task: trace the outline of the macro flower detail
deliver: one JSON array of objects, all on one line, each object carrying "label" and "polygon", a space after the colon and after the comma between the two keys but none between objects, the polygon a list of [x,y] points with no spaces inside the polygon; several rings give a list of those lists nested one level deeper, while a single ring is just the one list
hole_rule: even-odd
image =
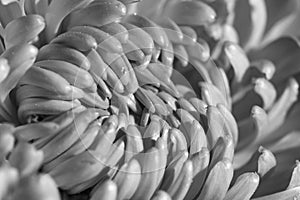
[{"label": "macro flower detail", "polygon": [[159,200],[164,199],[239,200],[298,199],[300,187],[299,176],[299,103],[298,99],[299,83],[299,43],[295,26],[298,22],[299,4],[297,0],[278,1],[274,0],[194,0],[190,1],[176,0],[11,0],[0,0],[0,178],[0,199],[64,199],[107,199]]}]

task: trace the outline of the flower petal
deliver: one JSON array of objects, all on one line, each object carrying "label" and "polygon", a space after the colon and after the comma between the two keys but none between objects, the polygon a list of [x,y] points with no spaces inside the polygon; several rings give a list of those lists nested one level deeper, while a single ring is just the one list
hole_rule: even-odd
[{"label": "flower petal", "polygon": [[52,0],[47,10],[47,12],[45,16],[47,26],[46,27],[45,31],[47,39],[49,42],[57,33],[61,23],[66,16],[73,11],[77,9],[82,8],[90,3],[93,0],[71,0],[63,1],[63,2],[59,0]]},{"label": "flower petal", "polygon": [[20,17],[24,15],[23,11],[19,2],[19,1],[14,0],[16,1],[11,0],[10,2],[4,2],[2,1],[4,0],[0,1],[0,24],[1,24],[3,28],[11,21]]},{"label": "flower petal", "polygon": [[209,168],[212,169],[215,165],[217,163],[225,159],[227,159],[232,162],[234,154],[234,145],[231,136],[223,136],[225,137],[220,137],[212,150],[211,157],[210,165]]},{"label": "flower petal", "polygon": [[195,25],[199,26],[211,23],[215,20],[216,16],[215,12],[211,7],[204,3],[200,1],[176,1],[176,3],[172,3],[168,5],[163,13],[163,15],[167,16],[174,20],[177,24],[184,25],[191,25],[191,26]]},{"label": "flower petal", "polygon": [[168,192],[172,198],[172,199],[176,200],[180,200],[183,199],[188,191],[191,184],[193,180],[193,166],[192,161],[189,160],[185,162],[181,169],[180,174],[172,186],[170,186],[170,190],[168,190]]},{"label": "flower petal", "polygon": [[209,200],[220,200],[224,199],[225,196],[230,184],[233,174],[233,169],[230,161],[226,159],[223,160],[218,162],[212,169],[208,175],[207,179],[200,194],[197,199],[198,200],[204,200],[202,199]]},{"label": "flower petal", "polygon": [[262,177],[266,175],[272,169],[276,166],[276,159],[272,152],[267,149],[263,148],[264,147],[259,147],[258,151],[255,152],[252,156],[252,157],[247,164],[246,164],[241,168],[236,171],[235,172],[235,178],[244,173],[247,172],[251,171],[255,171]]},{"label": "flower petal", "polygon": [[260,178],[258,174],[249,172],[243,174],[238,177],[235,183],[230,189],[227,193],[224,200],[249,200],[254,193],[259,184],[259,182]]},{"label": "flower petal", "polygon": [[45,22],[43,18],[41,16],[37,15],[29,15],[21,17],[20,17],[11,21],[12,22],[8,23],[4,30],[4,39],[5,45],[7,49],[15,45],[26,43],[29,43],[36,39],[45,27]]},{"label": "flower petal", "polygon": [[271,107],[275,101],[276,97],[276,92],[275,88],[272,83],[267,80],[263,78],[259,78],[254,81],[255,82],[254,91],[262,98],[263,102],[263,108],[267,110],[271,108]]},{"label": "flower petal", "polygon": [[10,66],[8,65],[8,61],[6,59],[0,58],[0,85],[1,83],[8,75],[10,70]]},{"label": "flower petal", "polygon": [[236,81],[240,82],[250,64],[248,58],[242,48],[238,45],[234,43],[230,42],[226,42],[224,45],[224,50],[225,54],[233,68],[235,72]]},{"label": "flower petal", "polygon": [[208,171],[208,167],[210,159],[210,154],[207,148],[203,148],[202,150],[197,153],[196,153],[191,156],[191,160],[193,164],[194,175],[192,184],[191,185],[184,199],[186,200],[195,199],[200,192],[203,184],[204,184]]},{"label": "flower petal", "polygon": [[108,179],[97,186],[94,189],[91,196],[91,200],[104,200],[108,199],[115,200],[117,199],[117,186],[115,182],[111,180]]},{"label": "flower petal", "polygon": [[262,44],[266,44],[271,41],[284,35],[290,35],[289,31],[294,28],[297,22],[297,18],[300,16],[296,14],[300,12],[299,11],[300,6],[299,1],[295,0],[288,0],[283,2],[279,1],[266,0],[267,14],[268,14],[267,19],[267,25],[266,30],[268,30],[269,31],[265,33],[264,41],[263,39]]}]

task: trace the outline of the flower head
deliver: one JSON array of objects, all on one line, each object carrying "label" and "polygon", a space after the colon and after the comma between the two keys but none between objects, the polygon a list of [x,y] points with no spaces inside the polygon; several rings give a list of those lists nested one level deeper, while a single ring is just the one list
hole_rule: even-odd
[{"label": "flower head", "polygon": [[[286,36],[290,29],[290,36],[296,32],[282,21],[295,23],[298,3],[292,0],[284,2],[254,0],[240,1],[213,0],[191,1],[172,0],[167,1],[97,0],[23,0],[19,1],[0,1],[0,72],[0,138],[1,170],[5,181],[0,191],[0,199],[18,199],[25,196],[29,199],[180,199],[254,199],[258,200],[299,198],[298,136],[299,128],[297,123],[299,106],[297,101],[299,72],[297,63],[299,47],[296,37]],[[283,8],[278,18],[273,14]]]}]

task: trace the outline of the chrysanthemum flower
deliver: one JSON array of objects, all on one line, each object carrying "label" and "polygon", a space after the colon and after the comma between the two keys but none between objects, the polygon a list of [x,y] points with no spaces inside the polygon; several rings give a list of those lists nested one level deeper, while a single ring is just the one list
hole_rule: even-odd
[{"label": "chrysanthemum flower", "polygon": [[[288,156],[282,156],[298,146],[291,142],[297,137],[298,126],[292,122],[297,115],[298,102],[288,115],[288,111],[297,99],[298,87],[296,80],[298,76],[297,57],[299,49],[298,41],[294,36],[296,23],[299,6],[299,2],[295,1],[282,2],[272,1],[238,1],[234,2],[220,1],[211,1],[201,7],[211,6],[219,16],[223,14],[223,18],[203,27],[201,23],[192,25],[200,40],[209,36],[210,45],[213,62],[226,73],[231,87],[232,112],[238,124],[239,130],[239,141],[235,150],[234,165],[238,169],[235,176],[254,168],[249,168],[250,163],[246,163],[254,152],[262,145],[271,150],[275,154],[275,158]],[[158,21],[163,17],[169,17],[174,15],[174,20],[195,17],[190,23],[197,23],[197,14],[204,14],[190,11],[184,12],[170,12],[172,7],[180,9],[183,4],[187,4],[191,7],[201,6],[202,3],[195,2],[167,1],[161,1],[161,5],[148,10],[145,5],[151,1],[144,1],[136,6],[135,11],[142,13]],[[291,162],[282,162],[277,159],[277,166],[274,173],[265,181],[263,180],[256,195],[268,194],[280,190],[287,186],[295,159],[298,159],[298,154],[289,155]],[[209,73],[212,64],[208,62],[203,64]],[[279,146],[283,141],[290,144],[284,148]],[[192,72],[187,72],[186,78],[196,71],[190,66]],[[221,85],[220,90],[227,88]],[[231,77],[233,69],[235,77]],[[277,177],[285,177],[285,181]],[[197,81],[200,76],[194,76]],[[219,38],[213,37],[219,34]],[[213,13],[211,8],[210,13]]]},{"label": "chrysanthemum flower", "polygon": [[[182,1],[178,0],[161,1],[109,0],[22,0],[2,1],[0,3],[0,71],[0,107],[1,135],[0,146],[1,158],[0,177],[2,172],[3,182],[0,186],[0,199],[59,199],[58,189],[62,199],[194,199],[212,200],[225,199],[294,199],[299,197],[298,130],[297,120],[299,112],[297,75],[299,71],[297,65],[299,47],[297,38],[280,36],[288,32],[282,28],[288,20],[291,25],[299,3],[291,0],[281,3],[270,0],[229,1],[223,0]],[[282,8],[279,18],[274,13]]]}]

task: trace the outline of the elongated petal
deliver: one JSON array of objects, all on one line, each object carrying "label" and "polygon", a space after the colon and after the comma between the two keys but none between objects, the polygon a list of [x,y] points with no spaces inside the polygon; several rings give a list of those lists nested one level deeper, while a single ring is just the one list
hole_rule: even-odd
[{"label": "elongated petal", "polygon": [[168,192],[172,198],[172,199],[177,200],[181,200],[185,196],[188,191],[193,179],[193,165],[191,160],[185,162],[180,172],[180,174],[176,181],[175,180],[174,185],[172,185],[168,191]]},{"label": "elongated petal", "polygon": [[117,198],[117,187],[116,183],[111,180],[106,180],[101,184],[97,187],[96,185],[97,188],[92,195],[91,200],[107,200],[105,199],[116,200]]},{"label": "elongated petal", "polygon": [[[132,159],[134,160],[129,161],[129,163],[122,166],[117,174],[114,178],[114,180],[116,183],[118,187],[118,198],[121,199],[130,199],[135,192],[140,182],[141,174],[141,168],[139,164],[136,160]],[[130,186],[129,188],[127,187]]]},{"label": "elongated petal", "polygon": [[237,145],[238,141],[239,134],[238,130],[238,126],[235,118],[231,112],[230,112],[227,107],[221,104],[218,104],[217,107],[219,110],[225,121],[225,125],[233,140],[235,146]]},{"label": "elongated petal", "polygon": [[198,121],[193,121],[190,131],[191,131],[191,137],[190,150],[190,154],[193,155],[195,153],[199,152],[202,148],[206,148],[207,146],[207,139],[203,128]]},{"label": "elongated petal", "polygon": [[[273,152],[276,153],[287,149],[292,148],[298,147],[300,143],[299,136],[300,132],[298,131],[293,131],[284,136],[276,142],[275,143],[271,141],[271,144],[267,144],[268,148],[269,149]],[[283,130],[282,132],[286,134],[285,130],[284,132]],[[281,130],[280,128],[279,130]],[[297,122],[298,124],[298,121]]]},{"label": "elongated petal", "polygon": [[299,16],[299,5],[300,7],[299,1],[295,0],[288,0],[284,2],[274,1],[270,0],[266,0],[267,11],[268,17],[266,30],[268,30],[265,34],[264,41],[263,39],[262,44],[266,44],[271,41],[281,37],[281,36],[288,35],[294,35],[292,34],[298,35],[296,34],[300,32],[295,31],[297,22],[298,22]]},{"label": "elongated petal", "polygon": [[261,177],[265,176],[268,173],[275,167],[277,163],[276,158],[272,152],[267,149],[260,147],[253,155],[250,161],[241,168],[236,171],[235,174],[235,178],[243,173],[251,171],[256,171]]},{"label": "elongated petal", "polygon": [[268,114],[269,121],[275,125],[270,128],[267,133],[270,133],[282,125],[286,117],[287,113],[289,109],[297,99],[298,93],[299,84],[297,83],[295,79],[291,78],[288,82],[286,87],[283,93],[278,100],[271,109]]},{"label": "elongated petal", "polygon": [[202,98],[208,105],[215,106],[218,104],[222,104],[226,106],[229,110],[230,108],[229,104],[226,99],[226,98],[217,87],[212,84],[204,82],[202,82],[201,84],[200,82],[201,90],[201,94]]},{"label": "elongated petal", "polygon": [[260,79],[256,79],[255,82],[254,91],[262,98],[264,106],[264,109],[268,109],[272,106],[275,101],[276,97],[276,92],[275,88],[272,84],[272,83],[262,78],[258,78]]},{"label": "elongated petal", "polygon": [[213,106],[209,106],[207,110],[207,115],[208,129],[207,134],[208,148],[211,149],[214,147],[219,138],[229,134],[227,130],[225,128],[225,122],[221,114],[217,108]]},{"label": "elongated petal", "polygon": [[33,41],[40,33],[45,27],[45,22],[43,18],[41,16],[37,15],[26,15],[28,16],[21,17],[12,21],[8,24],[7,25],[4,30],[4,41],[7,49],[15,45],[20,44],[21,44]]},{"label": "elongated petal", "polygon": [[252,27],[251,34],[244,46],[244,49],[247,50],[258,45],[259,45],[260,41],[263,36],[264,35],[267,22],[267,10],[265,0],[249,0],[249,1],[251,8],[251,15]]},{"label": "elongated petal", "polygon": [[7,60],[10,67],[10,71],[7,77],[0,85],[0,98],[2,102],[4,101],[8,94],[17,84],[21,78],[32,65],[36,57],[38,52],[37,48],[31,45],[25,44],[26,45],[15,46],[5,51],[1,56]]},{"label": "elongated petal", "polygon": [[254,173],[245,173],[238,177],[238,178],[235,183],[227,193],[224,200],[249,200],[254,193],[259,183],[259,178],[258,174]]},{"label": "elongated petal", "polygon": [[204,25],[210,23],[211,23],[215,20],[216,16],[216,14],[212,8],[206,4],[200,1],[177,1],[177,2],[166,7],[166,11],[162,14],[165,15],[169,17],[175,21],[176,23],[186,25]]},{"label": "elongated petal", "polygon": [[203,185],[205,181],[207,173],[208,173],[208,168],[210,157],[210,156],[209,152],[207,148],[203,148],[200,152],[196,153],[191,156],[191,160],[193,164],[194,175],[192,184],[191,185],[184,199],[186,200],[195,199],[200,192]]},{"label": "elongated petal", "polygon": [[226,42],[228,43],[225,43],[224,48],[225,53],[235,72],[236,79],[239,83],[240,82],[250,64],[248,59],[242,48],[238,46],[239,45],[230,42]]},{"label": "elongated petal", "polygon": [[141,180],[142,180],[132,198],[133,199],[139,199],[143,198],[146,199],[150,199],[156,190],[162,178],[161,173],[162,175],[161,170],[164,170],[165,166],[162,166],[161,160],[161,156],[165,156],[164,155],[160,155],[161,152],[157,148],[153,147],[152,148],[147,151],[148,152],[142,153],[137,155],[136,158],[139,162],[141,166],[142,175]]},{"label": "elongated petal", "polygon": [[151,199],[152,200],[172,200],[172,199],[168,193],[162,190],[160,190],[156,192]]},{"label": "elongated petal", "polygon": [[50,41],[57,33],[61,23],[66,16],[73,11],[77,9],[81,8],[85,6],[91,2],[91,0],[83,0],[85,1],[79,0],[71,0],[63,1],[63,2],[59,0],[52,0],[47,10],[47,12],[45,16],[47,26],[46,29],[46,36],[48,41]]},{"label": "elongated petal", "polygon": [[229,81],[224,70],[222,68],[218,68],[215,63],[211,60],[208,61],[210,67],[209,68],[209,73],[213,84],[218,88],[225,98],[228,104],[228,107],[231,108],[231,103],[230,88]]},{"label": "elongated petal", "polygon": [[234,152],[234,146],[233,141],[231,136],[225,136],[219,138],[214,147],[212,150],[212,155],[210,163],[210,169],[214,167],[216,163],[217,163],[225,159],[225,158],[231,161],[233,160]]},{"label": "elongated petal", "polygon": [[173,158],[168,166],[167,166],[162,184],[160,187],[162,190],[166,190],[167,191],[172,189],[171,187],[180,175],[180,170],[181,172],[182,167],[186,161],[188,157],[188,153],[186,151],[182,151],[182,152]]},{"label": "elongated petal", "polygon": [[233,174],[233,169],[230,161],[226,159],[217,163],[212,169],[209,174],[201,192],[198,198],[196,199],[201,200],[203,199],[208,200],[221,200],[225,197],[227,190],[229,187]]},{"label": "elongated petal", "polygon": [[8,76],[10,69],[10,65],[9,67],[8,63],[6,59],[0,59],[0,75],[1,73],[0,78],[0,83]]},{"label": "elongated petal", "polygon": [[0,4],[0,24],[4,27],[11,21],[22,16],[24,14],[22,11],[22,9],[20,3],[17,1],[12,1],[8,2],[8,1],[5,2],[1,1]]}]

